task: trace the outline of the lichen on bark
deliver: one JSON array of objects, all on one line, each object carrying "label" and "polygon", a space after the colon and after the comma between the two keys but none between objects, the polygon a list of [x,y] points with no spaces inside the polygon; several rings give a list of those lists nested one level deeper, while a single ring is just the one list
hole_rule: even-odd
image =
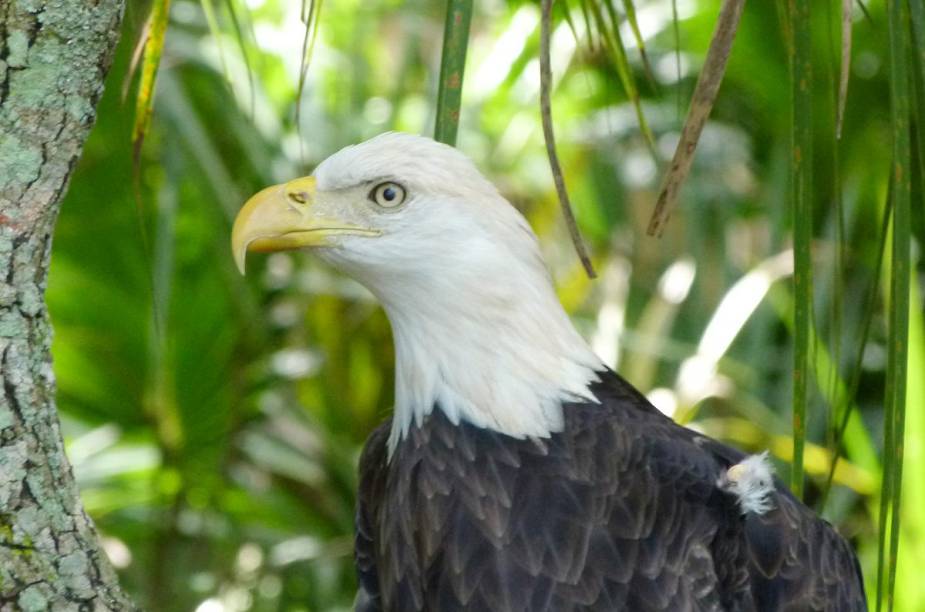
[{"label": "lichen on bark", "polygon": [[64,452],[54,398],[54,381],[50,353],[51,332],[44,299],[53,228],[61,198],[95,117],[95,110],[118,38],[124,0],[4,0],[0,5],[0,383],[0,610],[126,610],[134,607],[120,588],[116,575],[101,548],[92,522],[83,510],[71,469]]}]

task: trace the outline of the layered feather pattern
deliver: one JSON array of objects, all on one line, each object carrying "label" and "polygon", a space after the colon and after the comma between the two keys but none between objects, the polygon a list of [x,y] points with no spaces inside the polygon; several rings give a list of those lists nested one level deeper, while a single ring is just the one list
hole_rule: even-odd
[{"label": "layered feather pattern", "polygon": [[362,589],[361,609],[397,611],[488,610],[502,612],[605,610],[655,611],[786,610],[847,612],[866,609],[860,573],[851,548],[833,529],[795,499],[776,481],[769,512],[742,514],[735,496],[717,485],[720,476],[745,455],[670,421],[618,375],[606,371],[590,389],[601,404],[578,402],[564,405],[565,429],[544,439],[518,439],[465,423],[453,424],[437,409],[419,426],[413,426],[389,462],[386,444],[390,425],[386,423],[371,436],[361,462],[361,487],[357,521],[357,560]]}]

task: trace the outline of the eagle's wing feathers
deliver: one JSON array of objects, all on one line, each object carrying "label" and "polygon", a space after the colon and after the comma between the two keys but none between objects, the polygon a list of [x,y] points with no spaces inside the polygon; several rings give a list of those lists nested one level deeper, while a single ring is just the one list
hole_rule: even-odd
[{"label": "eagle's wing feathers", "polygon": [[519,440],[463,423],[453,424],[439,410],[411,431],[389,462],[386,442],[388,424],[373,434],[361,462],[361,491],[357,522],[357,560],[362,588],[369,596],[369,610],[488,610],[504,612],[595,610],[673,611],[734,610],[863,610],[863,595],[848,545],[777,483],[772,511],[763,516],[742,515],[734,497],[716,485],[720,474],[745,457],[742,453],[671,422],[614,373],[593,388],[601,405],[578,403],[567,406],[565,431],[543,440]]},{"label": "eagle's wing feathers", "polygon": [[743,526],[741,536],[748,565],[751,590],[757,609],[827,610],[852,612],[866,610],[862,576],[856,558],[847,542],[827,523],[813,515],[811,511],[801,504],[778,481],[771,509],[765,515],[746,514],[741,520]]},{"label": "eagle's wing feathers", "polygon": [[[707,516],[684,516],[683,489],[700,480],[683,472],[691,466],[667,451],[664,471],[647,460],[650,450],[630,448],[641,441],[605,421],[572,430],[566,439],[516,442],[513,454],[510,439],[464,425],[452,425],[436,411],[423,429],[415,430],[398,450],[387,476],[368,463],[387,460],[382,435],[375,434],[363,457],[360,507],[357,530],[357,558],[363,590],[377,595],[381,586],[383,609],[530,611],[720,609],[709,549],[693,543],[709,531]],[[443,427],[457,429],[459,438],[447,447]],[[378,571],[366,561],[376,554],[384,561]],[[386,483],[383,501],[368,492]],[[455,452],[461,446],[475,448],[472,454]],[[691,532],[684,528],[695,523],[701,526]],[[367,534],[381,533],[379,541]]]},{"label": "eagle's wing feathers", "polygon": [[377,427],[369,436],[359,462],[359,482],[355,524],[355,563],[357,571],[359,586],[355,608],[357,612],[376,612],[382,609],[375,545],[376,537],[375,519],[379,511],[379,503],[383,496],[383,490],[386,480],[387,461],[386,448],[390,424],[386,422]]}]

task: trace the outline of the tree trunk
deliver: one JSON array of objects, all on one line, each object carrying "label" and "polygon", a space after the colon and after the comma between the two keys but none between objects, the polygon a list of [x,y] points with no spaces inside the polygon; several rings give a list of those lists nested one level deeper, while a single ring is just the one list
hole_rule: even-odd
[{"label": "tree trunk", "polygon": [[135,607],[119,587],[116,575],[99,544],[95,528],[82,507],[70,465],[65,457],[54,399],[54,380],[49,349],[51,334],[44,298],[53,229],[59,204],[91,126],[118,38],[124,0],[1,0],[0,5],[0,381],[0,610],[126,610]]}]

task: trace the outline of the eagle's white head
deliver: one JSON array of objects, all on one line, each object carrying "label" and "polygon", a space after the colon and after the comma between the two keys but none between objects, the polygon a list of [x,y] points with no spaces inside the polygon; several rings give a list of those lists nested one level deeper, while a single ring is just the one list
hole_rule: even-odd
[{"label": "eagle's white head", "polygon": [[343,149],[319,164],[313,175],[262,190],[246,203],[235,221],[232,237],[233,254],[242,272],[247,251],[271,251],[311,247],[319,257],[366,286],[382,302],[392,326],[396,349],[396,397],[390,450],[437,405],[454,423],[463,420],[516,437],[545,437],[563,427],[562,402],[579,398],[595,401],[587,386],[604,366],[573,327],[556,296],[533,232],[524,218],[460,151],[427,138],[388,132],[363,143]]}]

